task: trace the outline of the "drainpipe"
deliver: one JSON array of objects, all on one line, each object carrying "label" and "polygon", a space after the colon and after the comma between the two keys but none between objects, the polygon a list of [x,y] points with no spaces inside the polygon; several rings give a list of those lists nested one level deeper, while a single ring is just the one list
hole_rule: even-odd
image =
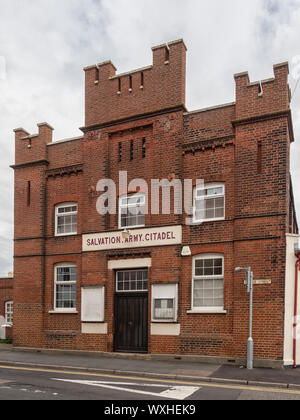
[{"label": "drainpipe", "polygon": [[296,255],[297,259],[295,267],[295,288],[294,309],[294,321],[293,328],[294,333],[293,340],[293,354],[294,368],[298,367],[297,366],[296,359],[296,352],[297,338],[296,336],[297,328],[298,302],[298,274],[300,267],[300,252],[297,252]]}]

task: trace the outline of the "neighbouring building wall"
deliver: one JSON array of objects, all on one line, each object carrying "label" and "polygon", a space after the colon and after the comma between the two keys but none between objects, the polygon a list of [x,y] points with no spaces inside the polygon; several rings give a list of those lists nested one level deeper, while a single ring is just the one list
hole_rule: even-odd
[{"label": "neighbouring building wall", "polygon": [[[300,236],[293,234],[286,234],[286,240],[287,244],[286,251],[286,272],[285,295],[285,303],[284,346],[284,364],[287,366],[293,365],[293,346],[294,330],[293,326],[294,322],[294,312],[295,290],[295,267],[297,259],[294,250],[294,246],[299,240]],[[298,321],[298,326],[297,330],[299,335],[296,342],[297,344],[296,363],[300,365],[300,318]],[[300,288],[298,288],[298,317],[300,314],[299,306],[300,300]]]},{"label": "neighbouring building wall", "polygon": [[12,302],[13,300],[13,278],[0,278],[0,338],[11,338],[12,336],[12,328],[1,328],[1,321],[2,317],[5,318],[6,312],[6,303],[8,302]]}]

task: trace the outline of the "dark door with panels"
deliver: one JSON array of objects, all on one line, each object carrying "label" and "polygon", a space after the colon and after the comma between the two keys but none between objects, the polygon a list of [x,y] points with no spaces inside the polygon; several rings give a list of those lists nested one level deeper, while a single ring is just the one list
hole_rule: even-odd
[{"label": "dark door with panels", "polygon": [[115,315],[114,351],[118,352],[148,352],[148,270],[124,270],[116,272]]}]

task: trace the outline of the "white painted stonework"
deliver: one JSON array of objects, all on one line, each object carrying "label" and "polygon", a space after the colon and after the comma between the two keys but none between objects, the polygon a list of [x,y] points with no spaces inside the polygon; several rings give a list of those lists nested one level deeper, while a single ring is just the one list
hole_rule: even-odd
[{"label": "white painted stonework", "polygon": [[6,333],[5,328],[6,322],[4,317],[2,316],[0,316],[0,339],[5,339],[6,337]]},{"label": "white painted stonework", "polygon": [[162,323],[152,323],[151,326],[151,335],[170,336],[179,336],[180,334],[180,324]]},{"label": "white painted stonework", "polygon": [[182,243],[182,226],[168,226],[164,227],[143,229],[132,229],[128,238],[123,238],[122,231],[100,233],[83,235],[82,242],[83,240],[82,246],[83,252],[99,251],[106,250],[135,248],[177,245]]},{"label": "white painted stonework", "polygon": [[[298,242],[300,236],[296,235],[288,234],[286,236],[287,255],[286,253],[286,270],[285,293],[285,309],[284,332],[284,364],[287,366],[293,365],[293,331],[294,309],[295,283],[295,269],[296,259],[294,251],[294,244]],[[298,334],[297,343],[297,347],[296,362],[299,366],[300,362],[300,312],[299,308],[300,304],[300,275],[299,278],[299,283],[298,310],[298,321],[297,336]]]},{"label": "white painted stonework", "polygon": [[107,324],[107,323],[82,323],[82,334],[107,334],[107,329],[108,331]]},{"label": "white painted stonework", "polygon": [[114,260],[108,261],[108,268],[109,270],[120,269],[141,268],[148,268],[152,266],[152,259],[150,258],[138,258],[134,259]]}]

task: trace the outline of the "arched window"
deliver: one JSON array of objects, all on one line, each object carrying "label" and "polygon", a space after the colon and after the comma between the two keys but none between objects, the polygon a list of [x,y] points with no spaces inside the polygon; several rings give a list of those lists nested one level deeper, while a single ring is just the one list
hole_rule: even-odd
[{"label": "arched window", "polygon": [[72,263],[63,263],[55,265],[54,280],[54,309],[58,311],[76,311],[76,288],[77,274],[76,265]]},{"label": "arched window", "polygon": [[77,234],[77,220],[78,208],[77,203],[64,203],[56,206],[55,211],[55,236],[64,236]]},{"label": "arched window", "polygon": [[221,254],[201,254],[193,258],[193,269],[192,292],[192,310],[207,310],[212,311],[216,310],[218,311],[224,309],[224,256]]}]

